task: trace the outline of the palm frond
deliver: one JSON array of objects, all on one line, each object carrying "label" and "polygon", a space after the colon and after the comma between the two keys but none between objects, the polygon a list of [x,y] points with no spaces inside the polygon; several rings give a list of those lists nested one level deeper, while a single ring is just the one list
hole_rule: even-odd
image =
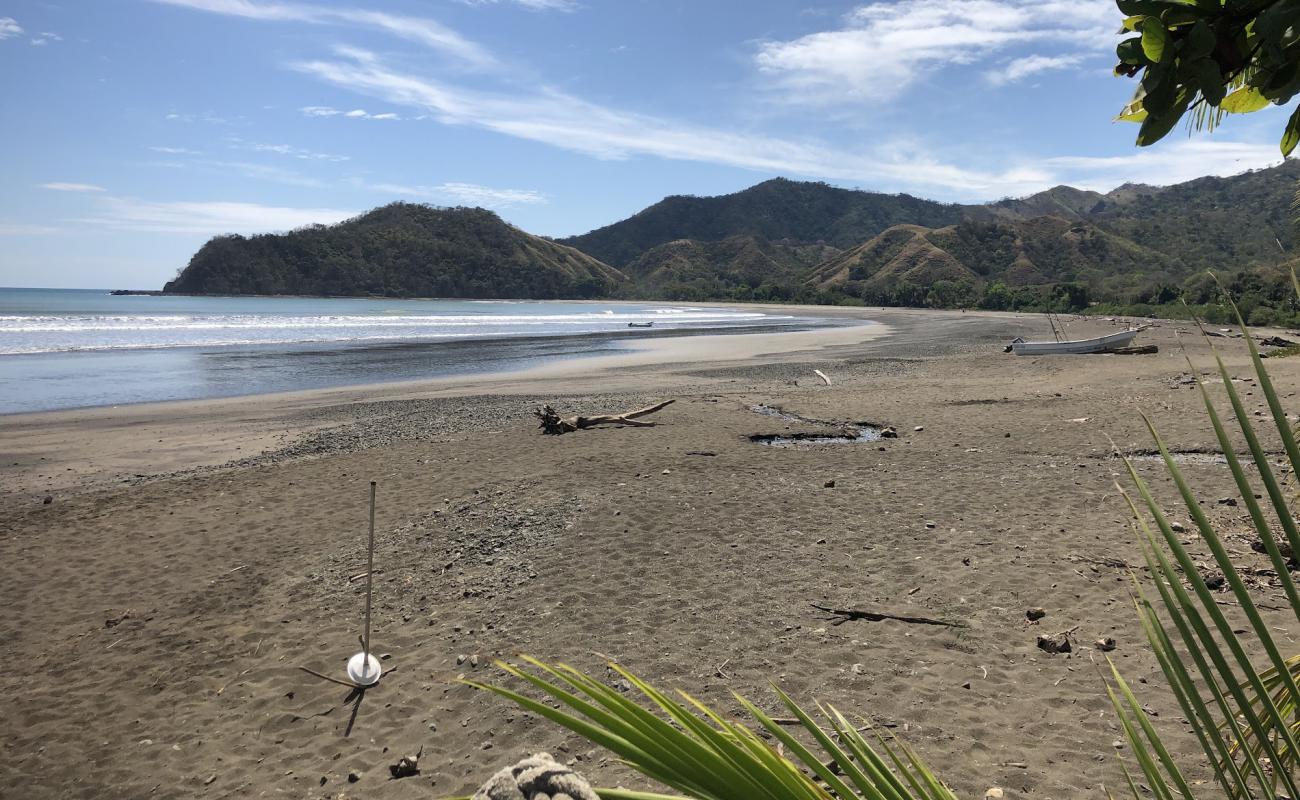
[{"label": "palm frond", "polygon": [[[532,686],[551,701],[551,705],[501,686],[467,681],[468,685],[497,694],[611,751],[630,767],[654,781],[695,800],[956,800],[954,796],[914,752],[892,737],[878,737],[874,745],[834,707],[818,705],[821,723],[776,686],[777,696],[821,754],[745,698],[735,695],[740,707],[757,720],[760,728],[794,758],[771,746],[757,731],[726,717],[683,691],[675,699],[615,663],[608,666],[638,691],[649,708],[574,668],[522,657],[528,668],[497,662],[506,673]],[[601,788],[597,793],[608,800],[664,800],[670,796]]]}]

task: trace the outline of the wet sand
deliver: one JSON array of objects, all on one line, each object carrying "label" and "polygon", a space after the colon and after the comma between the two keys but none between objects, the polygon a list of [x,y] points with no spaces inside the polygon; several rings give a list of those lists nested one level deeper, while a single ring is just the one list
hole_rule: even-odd
[{"label": "wet sand", "polygon": [[[1112,564],[1141,560],[1114,482],[1122,477],[1109,442],[1132,452],[1151,447],[1136,410],[1144,409],[1176,448],[1214,449],[1180,347],[1208,372],[1208,349],[1183,326],[1161,322],[1138,341],[1160,345],[1159,355],[1019,358],[999,352],[1009,337],[1049,330],[1036,316],[867,311],[888,328],[872,339],[837,332],[683,339],[615,361],[568,362],[545,371],[450,381],[0,418],[0,653],[8,705],[0,738],[0,797],[437,797],[465,793],[526,751],[548,750],[597,780],[643,786],[602,752],[455,679],[493,677],[492,660],[523,652],[604,673],[606,655],[659,684],[684,687],[729,710],[733,689],[775,711],[769,680],[804,702],[816,698],[893,727],[964,797],[1001,785],[1009,796],[1069,797],[1121,786],[1119,738],[1089,649],[1069,657],[1037,651],[1035,636],[1079,626],[1078,643],[1114,636],[1116,661],[1137,686],[1180,756],[1197,757],[1129,606],[1127,571]],[[340,677],[359,630],[367,481],[380,482],[374,643],[390,673],[354,712],[343,688],[309,676],[300,665]],[[776,448],[750,442],[750,435],[823,430],[753,412],[762,403],[814,420],[894,425],[901,438],[863,444]],[[574,414],[626,410],[670,397],[654,428],[606,428],[544,438],[529,412],[544,402]],[[1232,493],[1226,469],[1195,461],[1187,467],[1215,519],[1238,533],[1245,513],[1213,502]],[[889,621],[830,624],[810,603],[961,620],[957,630]],[[1269,362],[1288,403],[1300,385],[1300,359]],[[422,775],[390,782],[386,766],[423,746]],[[1218,340],[1239,376],[1250,377],[1240,340]],[[1118,323],[1090,320],[1071,323],[1080,336],[1112,330]],[[1155,463],[1142,463],[1173,511],[1178,508]],[[1037,626],[1024,620],[1029,606],[1048,610]],[[1237,541],[1242,560],[1259,558]]]}]

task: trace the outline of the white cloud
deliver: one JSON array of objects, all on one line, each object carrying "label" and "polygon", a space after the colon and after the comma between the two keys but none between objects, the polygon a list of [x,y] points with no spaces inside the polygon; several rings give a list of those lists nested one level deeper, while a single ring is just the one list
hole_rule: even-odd
[{"label": "white cloud", "polygon": [[62,41],[62,37],[59,34],[51,32],[41,32],[35,36],[30,40],[30,44],[34,46],[43,46],[51,42],[55,42]]},{"label": "white cloud", "polygon": [[0,222],[0,236],[39,236],[48,235],[60,232],[60,228],[45,225],[21,223],[10,223]]},{"label": "white cloud", "polygon": [[232,136],[230,146],[233,148],[287,156],[301,160],[335,162],[351,161],[351,156],[318,152],[286,144],[273,144],[253,142],[247,142]]},{"label": "white cloud", "polygon": [[769,173],[821,178],[864,184],[883,191],[907,191],[931,197],[935,194],[954,199],[981,200],[1032,193],[1063,182],[1108,189],[1127,180],[1149,180],[1164,184],[1207,174],[1231,174],[1277,162],[1276,145],[1259,145],[1211,139],[1167,143],[1115,159],[1079,158],[1024,158],[992,168],[971,168],[941,160],[942,150],[900,141],[878,143],[865,150],[846,150],[811,141],[794,140],[693,125],[597,105],[546,87],[521,93],[488,93],[388,69],[369,54],[361,60],[312,61],[294,65],[298,70],[339,86],[397,105],[420,109],[444,124],[471,126],[604,159],[622,159],[643,156],[734,166]]},{"label": "white cloud", "polygon": [[838,29],[813,33],[792,40],[762,43],[755,57],[757,68],[794,102],[811,103],[880,100],[895,97],[926,74],[949,65],[970,65],[1013,46],[1054,42],[1100,49],[1113,47],[1121,16],[1111,0],[885,0],[856,8],[844,17]]},{"label": "white cloud", "polygon": [[0,40],[17,37],[23,34],[24,30],[12,17],[0,17]]},{"label": "white cloud", "polygon": [[419,198],[449,203],[496,208],[504,208],[522,204],[538,204],[547,202],[547,197],[537,190],[501,189],[469,183],[448,182],[433,186],[393,184],[389,183],[365,184],[364,188],[378,192]]},{"label": "white cloud", "polygon": [[165,120],[188,123],[201,122],[213,124],[226,124],[230,121],[209,111],[196,114],[190,113],[170,112],[165,115]]},{"label": "white cloud", "polygon": [[288,230],[312,224],[330,224],[355,216],[355,211],[325,208],[302,208],[271,206],[241,202],[201,201],[197,202],[154,202],[124,197],[107,197],[102,199],[102,209],[98,214],[81,221],[116,229],[166,233],[183,233],[213,235],[228,233],[257,233]]},{"label": "white cloud", "polygon": [[298,70],[337,85],[395,104],[422,109],[442,123],[473,126],[605,159],[623,159],[639,155],[728,165],[770,172],[882,183],[895,187],[940,187],[965,193],[984,193],[996,187],[1017,188],[1039,185],[1045,176],[1015,168],[1001,172],[969,170],[938,162],[925,152],[899,146],[858,153],[829,148],[824,145],[696,126],[596,105],[558,91],[542,88],[531,93],[509,94],[481,92],[386,69],[374,56],[352,61],[313,61],[294,65]]},{"label": "white cloud", "polygon": [[1227,176],[1278,164],[1283,160],[1275,143],[1247,143],[1204,138],[1174,140],[1148,148],[1138,149],[1124,155],[1104,157],[1068,156],[1047,158],[1043,162],[1048,168],[1067,176],[1067,182],[1077,187],[1105,191],[1126,182],[1166,185],[1183,182],[1207,175]]},{"label": "white cloud", "polygon": [[49,183],[40,184],[40,188],[58,191],[87,193],[96,192],[103,192],[107,190],[103,187],[96,185],[84,183],[60,182],[47,182]]},{"label": "white cloud", "polygon": [[160,146],[150,146],[149,149],[155,152],[174,155],[200,155],[202,152],[182,147]]},{"label": "white cloud", "polygon": [[511,2],[527,9],[535,11],[549,11],[554,10],[567,12],[576,10],[580,5],[574,0],[459,0],[462,4],[476,6],[495,5],[502,2]]},{"label": "white cloud", "polygon": [[363,109],[356,109],[345,111],[327,106],[308,106],[300,109],[305,116],[312,117],[329,117],[340,116],[353,119],[390,120],[401,120],[400,116],[394,113],[388,112],[376,114],[372,114]]},{"label": "white cloud", "polygon": [[264,21],[294,22],[369,27],[418,43],[474,67],[485,68],[495,65],[495,59],[482,47],[434,20],[345,7],[329,7],[289,2],[258,2],[254,0],[153,0],[154,2],[224,15]]},{"label": "white cloud", "polygon": [[1085,57],[1079,54],[1053,56],[1033,55],[1009,61],[1002,66],[985,72],[986,79],[991,83],[999,86],[1016,82],[1031,75],[1050,70],[1065,69],[1078,65]]}]

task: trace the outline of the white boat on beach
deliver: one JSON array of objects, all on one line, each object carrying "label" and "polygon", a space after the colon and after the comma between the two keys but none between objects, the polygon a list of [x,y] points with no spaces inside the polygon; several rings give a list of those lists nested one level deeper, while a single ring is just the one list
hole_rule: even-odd
[{"label": "white boat on beach", "polygon": [[1127,347],[1145,327],[1141,327],[1087,339],[1030,342],[1018,337],[1009,344],[1010,351],[1018,355],[1088,354],[1105,352],[1119,348]]}]

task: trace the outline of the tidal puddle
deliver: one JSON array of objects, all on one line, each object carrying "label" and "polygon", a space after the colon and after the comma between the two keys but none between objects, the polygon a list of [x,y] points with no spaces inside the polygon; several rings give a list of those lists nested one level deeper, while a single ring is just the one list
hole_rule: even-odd
[{"label": "tidal puddle", "polygon": [[749,436],[750,441],[768,446],[789,448],[794,447],[864,443],[879,441],[884,438],[892,438],[885,433],[888,429],[867,423],[836,423],[804,417],[769,405],[759,404],[749,407],[752,412],[797,424],[833,426],[836,430],[828,431],[771,434],[756,434]]}]

